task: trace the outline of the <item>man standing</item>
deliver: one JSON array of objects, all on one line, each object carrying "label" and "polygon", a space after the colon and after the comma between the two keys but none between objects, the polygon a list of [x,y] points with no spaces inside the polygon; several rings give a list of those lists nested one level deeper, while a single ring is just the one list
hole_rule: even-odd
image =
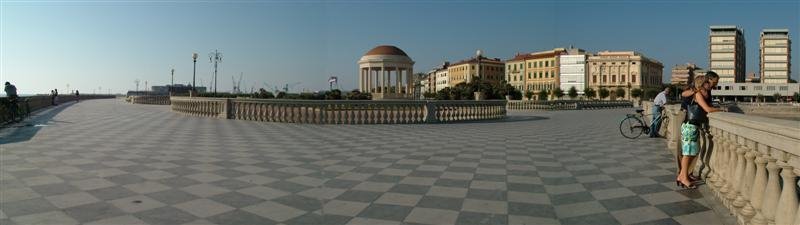
[{"label": "man standing", "polygon": [[649,136],[652,138],[659,137],[658,133],[661,123],[661,115],[664,106],[667,102],[667,97],[670,91],[669,87],[667,87],[655,97],[652,108],[652,115],[653,119],[650,127],[650,131]]},{"label": "man standing", "polygon": [[5,82],[5,85],[4,90],[8,99],[9,105],[9,109],[12,120],[16,120],[15,119],[17,115],[18,107],[18,96],[16,87],[9,82]]}]

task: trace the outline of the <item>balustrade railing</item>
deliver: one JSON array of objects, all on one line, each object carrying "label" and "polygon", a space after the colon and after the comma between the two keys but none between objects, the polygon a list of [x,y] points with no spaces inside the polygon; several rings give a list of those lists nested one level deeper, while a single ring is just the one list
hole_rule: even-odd
[{"label": "balustrade railing", "polygon": [[507,102],[507,109],[510,110],[573,110],[596,109],[618,108],[633,107],[632,101],[616,101],[582,100],[563,100],[547,101],[525,100],[513,100]]},{"label": "balustrade railing", "polygon": [[125,100],[134,104],[143,104],[164,105],[170,105],[170,96],[158,96],[155,95],[151,96],[128,96]]},{"label": "balustrade railing", "polygon": [[[800,174],[800,121],[783,120],[728,112],[716,112],[708,115],[710,123],[702,129],[700,142],[702,150],[694,169],[706,178],[708,187],[720,202],[734,214],[739,224],[765,225],[770,224],[800,224],[800,206],[798,202],[798,187],[797,178]],[[680,134],[679,130],[685,114],[677,105],[668,105],[664,111],[672,118],[666,128],[671,131],[666,137],[668,141],[668,147],[675,155],[680,149]],[[648,113],[652,103],[647,103],[642,105]]]},{"label": "balustrade railing", "polygon": [[383,101],[319,100],[244,99],[224,99],[172,97],[172,107],[174,111],[195,115],[217,117],[232,119],[277,122],[325,124],[394,124],[429,123],[497,119],[506,117],[506,101],[395,101],[391,100]]}]

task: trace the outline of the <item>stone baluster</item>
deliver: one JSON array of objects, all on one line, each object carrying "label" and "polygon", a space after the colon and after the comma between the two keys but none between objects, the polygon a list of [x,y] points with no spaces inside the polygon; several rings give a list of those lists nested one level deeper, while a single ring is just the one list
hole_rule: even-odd
[{"label": "stone baluster", "polygon": [[783,188],[782,188],[778,204],[776,209],[775,224],[792,224],[796,216],[795,214],[798,209],[797,188],[796,177],[797,177],[792,166],[784,162],[779,163],[779,165],[782,169],[781,176],[783,183]]},{"label": "stone baluster", "polygon": [[[740,183],[740,178],[743,173],[743,150],[739,146],[738,137],[732,134],[730,151],[731,153],[731,179],[728,185],[729,191],[725,197],[728,202],[729,208],[738,208],[742,206],[740,205],[738,206],[734,204],[736,198],[739,194],[739,190],[738,187]],[[738,209],[731,211],[738,212]]]},{"label": "stone baluster", "polygon": [[767,164],[766,168],[768,173],[768,178],[764,193],[764,198],[762,202],[762,207],[763,207],[761,211],[768,224],[775,224],[776,209],[778,206],[778,202],[780,195],[780,166],[778,166],[777,159],[771,157],[767,159]]},{"label": "stone baluster", "polygon": [[743,217],[744,224],[748,224],[750,220],[755,214],[755,210],[752,205],[751,200],[752,200],[751,195],[753,187],[753,183],[755,182],[755,164],[754,160],[756,155],[757,145],[753,142],[748,140],[746,146],[742,146],[746,152],[744,156],[745,160],[745,166],[743,178],[743,181],[741,185],[741,191],[740,196],[744,204],[740,212]]},{"label": "stone baluster", "polygon": [[724,202],[726,202],[725,196],[729,191],[729,184],[731,177],[731,164],[732,166],[731,157],[731,150],[730,133],[720,130],[720,140],[721,142],[720,147],[721,153],[719,157],[720,164],[719,166],[720,178],[716,185],[718,191],[717,196]]},{"label": "stone baluster", "polygon": [[751,224],[756,225],[766,225],[767,221],[763,215],[763,210],[764,192],[766,188],[767,182],[767,174],[766,169],[767,159],[760,154],[756,154],[755,164],[756,170],[755,178],[752,189],[750,201],[755,211],[755,215],[750,221]]}]

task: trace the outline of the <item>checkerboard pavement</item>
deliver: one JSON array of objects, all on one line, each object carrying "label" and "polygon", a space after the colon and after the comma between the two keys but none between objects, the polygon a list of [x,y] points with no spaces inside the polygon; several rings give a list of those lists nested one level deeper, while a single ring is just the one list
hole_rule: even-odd
[{"label": "checkerboard pavement", "polygon": [[625,139],[618,134],[617,121],[631,109],[511,113],[507,120],[489,122],[406,125],[317,125],[268,123],[185,116],[170,112],[167,106],[132,105],[116,100],[91,100],[46,111],[30,122],[46,125],[0,129],[0,220],[0,224],[361,224],[720,224],[719,219],[699,191],[675,190],[674,177],[675,165],[662,140],[645,138],[634,140]]}]

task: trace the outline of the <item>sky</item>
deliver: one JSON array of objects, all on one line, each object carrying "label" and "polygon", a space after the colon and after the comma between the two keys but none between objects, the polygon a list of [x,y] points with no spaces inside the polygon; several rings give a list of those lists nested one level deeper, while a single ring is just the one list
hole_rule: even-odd
[{"label": "sky", "polygon": [[199,53],[196,76],[198,86],[208,85],[212,78],[213,68],[208,59],[209,53],[217,48],[224,56],[218,71],[218,91],[231,91],[233,77],[243,76],[241,87],[246,90],[295,84],[290,92],[328,89],[328,77],[337,76],[342,89],[351,90],[358,86],[358,59],[376,45],[394,45],[404,50],[415,61],[414,72],[425,72],[445,61],[458,61],[471,57],[481,48],[485,56],[508,59],[518,52],[532,52],[572,46],[594,52],[606,50],[635,50],[664,64],[664,82],[668,82],[671,66],[691,62],[708,69],[708,26],[713,25],[737,25],[745,30],[747,72],[758,72],[759,32],[766,28],[789,28],[792,40],[792,79],[798,79],[799,57],[800,1],[634,1],[630,0],[568,1],[476,1],[454,0],[430,1],[213,1],[168,0],[164,1],[18,1],[0,0],[0,80],[13,82],[22,94],[48,93],[52,89],[77,89],[84,93],[120,93],[136,89],[135,80],[141,80],[139,87],[170,84],[170,69],[175,68],[175,83],[189,84],[192,79],[192,52]]}]

